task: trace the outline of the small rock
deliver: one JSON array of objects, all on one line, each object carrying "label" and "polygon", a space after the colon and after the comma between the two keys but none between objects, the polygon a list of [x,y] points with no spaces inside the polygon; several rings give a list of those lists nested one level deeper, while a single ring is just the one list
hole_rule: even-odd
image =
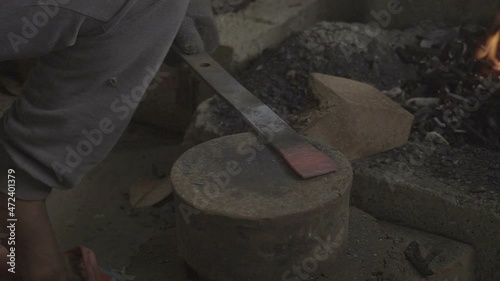
[{"label": "small rock", "polygon": [[471,194],[472,193],[483,193],[487,191],[487,189],[485,187],[481,186],[477,186],[470,189]]},{"label": "small rock", "polygon": [[427,141],[437,144],[448,145],[448,146],[450,145],[448,141],[440,134],[434,131],[426,134],[425,139]]}]

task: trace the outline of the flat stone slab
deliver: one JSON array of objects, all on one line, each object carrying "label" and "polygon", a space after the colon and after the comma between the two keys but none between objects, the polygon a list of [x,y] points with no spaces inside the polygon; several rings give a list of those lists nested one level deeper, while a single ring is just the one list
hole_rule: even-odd
[{"label": "flat stone slab", "polygon": [[294,32],[300,31],[309,27],[326,15],[321,7],[325,6],[323,0],[257,0],[249,5],[246,9],[235,13],[229,13],[216,16],[217,25],[220,33],[220,42],[222,46],[232,49],[235,66],[240,67],[245,65],[248,61],[257,57],[267,48],[274,47]]},{"label": "flat stone slab", "polygon": [[476,269],[477,280],[486,281],[495,281],[500,280],[500,212],[500,153],[469,147],[458,149],[441,146],[432,147],[425,144],[411,143],[403,147],[374,156],[358,160],[353,163],[355,173],[354,177],[352,199],[354,205],[380,219],[392,221],[474,245],[477,264]]},{"label": "flat stone slab", "polygon": [[[351,213],[349,231],[349,245],[346,255],[342,256],[324,272],[324,276],[316,281],[325,281],[329,280],[342,281],[390,280],[401,281],[474,281],[474,249],[469,245],[446,238],[377,220],[368,214],[356,208],[352,208]],[[424,263],[421,270],[426,269],[430,270],[429,276],[425,277],[408,258],[404,252],[411,253],[408,249],[409,245],[418,245],[419,251],[415,251],[417,256],[430,259]]]},{"label": "flat stone slab", "polygon": [[[179,252],[186,262],[205,279],[221,281],[245,280],[252,281],[271,281],[280,280],[293,265],[313,256],[318,256],[325,261],[333,262],[344,250],[347,244],[347,234],[349,210],[349,198],[352,174],[349,162],[340,152],[315,144],[337,162],[339,167],[338,172],[306,180],[300,179],[276,152],[267,146],[260,144],[254,134],[246,133],[216,139],[200,145],[188,151],[177,161],[172,170],[171,175],[177,206],[177,225]],[[329,244],[330,250],[326,253],[317,247],[318,241]],[[319,266],[309,268],[310,272],[322,272]]]}]

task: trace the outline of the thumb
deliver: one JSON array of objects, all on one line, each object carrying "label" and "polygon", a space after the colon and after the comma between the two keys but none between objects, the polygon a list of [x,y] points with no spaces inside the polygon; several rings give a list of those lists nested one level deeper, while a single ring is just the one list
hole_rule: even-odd
[{"label": "thumb", "polygon": [[212,54],[216,50],[219,45],[220,38],[218,29],[215,22],[213,18],[207,17],[201,17],[196,19],[196,25],[203,42],[204,46],[203,50],[207,53]]},{"label": "thumb", "polygon": [[196,25],[192,17],[186,17],[183,21],[180,28],[174,43],[185,53],[189,55],[198,53],[204,51],[204,43],[197,29]]}]

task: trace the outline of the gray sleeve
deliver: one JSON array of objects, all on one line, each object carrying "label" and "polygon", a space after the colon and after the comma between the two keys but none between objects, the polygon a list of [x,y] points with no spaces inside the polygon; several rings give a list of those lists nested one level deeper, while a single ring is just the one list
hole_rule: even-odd
[{"label": "gray sleeve", "polygon": [[26,200],[43,200],[53,188],[68,189],[77,186],[84,175],[105,158],[125,130],[146,90],[150,86],[158,85],[165,76],[157,72],[173,41],[186,10],[188,1],[142,0],[123,9],[98,32],[92,32],[83,36],[77,36],[82,24],[79,20],[55,18],[39,31],[47,34],[25,44],[25,52],[11,53],[5,34],[19,27],[9,21],[18,21],[20,15],[4,18],[0,12],[0,21],[7,22],[7,29],[0,27],[0,60],[41,55],[38,66],[32,71],[24,86],[22,95],[0,121],[0,191],[6,192],[7,169],[16,169],[17,197]]},{"label": "gray sleeve", "polygon": [[[0,61],[39,57],[47,55],[52,52],[64,49],[75,43],[79,32],[96,28],[97,24],[93,19],[89,20],[83,15],[63,9],[58,9],[56,15],[54,7],[27,6],[0,12],[0,55]],[[26,138],[36,138],[36,134],[23,133],[18,136],[10,137],[6,130],[17,131],[12,129],[12,121],[22,119],[23,111],[28,109],[23,109],[18,105],[26,102],[24,97],[19,100],[12,106],[20,108],[21,112],[14,110],[7,111],[0,121],[0,190],[7,191],[7,173],[9,169],[15,169],[16,193],[17,198],[29,200],[37,200],[45,198],[51,191],[51,186],[47,185],[39,176],[48,174],[48,169],[34,158],[34,150],[43,149],[43,147],[29,149],[25,147],[19,146],[18,140]],[[34,132],[38,128],[32,128]]]},{"label": "gray sleeve", "polygon": [[[6,153],[7,151],[12,149],[6,149],[6,144],[0,144],[0,160],[1,158],[0,169],[1,172],[0,177],[0,191],[7,193],[8,189],[8,180],[14,180],[15,196],[18,198],[26,200],[39,200],[48,196],[52,189],[38,180],[34,178],[17,164],[12,161],[12,157]],[[8,173],[11,168],[16,172],[13,174],[14,178],[8,178]],[[0,137],[1,141],[6,140],[2,137]]]},{"label": "gray sleeve", "polygon": [[27,6],[8,11],[0,11],[0,51],[0,61],[39,57],[47,54],[51,52],[64,49],[74,44],[81,29],[87,18],[80,14],[60,8],[55,15],[50,12],[51,7],[33,6]]}]

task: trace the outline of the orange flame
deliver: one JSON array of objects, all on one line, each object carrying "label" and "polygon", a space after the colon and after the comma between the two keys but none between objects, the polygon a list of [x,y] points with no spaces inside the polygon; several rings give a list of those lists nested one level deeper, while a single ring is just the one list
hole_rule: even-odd
[{"label": "orange flame", "polygon": [[500,57],[499,53],[500,47],[500,12],[497,12],[495,21],[493,27],[493,31],[486,41],[485,44],[479,47],[476,52],[476,59],[484,59],[488,61],[492,65],[492,69],[496,71],[500,71]]},{"label": "orange flame", "polygon": [[492,68],[497,71],[500,71],[500,59],[498,55],[500,40],[500,31],[497,31],[497,32],[489,37],[486,42],[485,45],[481,46],[476,52],[476,58],[479,59],[486,59],[492,64]]}]

